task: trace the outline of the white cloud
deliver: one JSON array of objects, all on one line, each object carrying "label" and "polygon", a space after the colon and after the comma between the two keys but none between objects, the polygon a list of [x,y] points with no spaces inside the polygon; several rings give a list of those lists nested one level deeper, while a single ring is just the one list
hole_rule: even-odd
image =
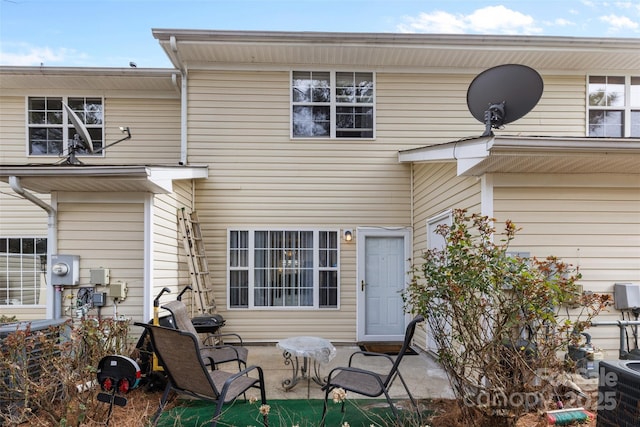
[{"label": "white cloud", "polygon": [[583,5],[584,5],[591,8],[595,8],[596,6],[594,2],[589,0],[582,0]]},{"label": "white cloud", "polygon": [[409,17],[406,18],[407,23],[398,26],[399,31],[408,33],[417,32],[444,33],[464,33],[466,29],[464,21],[460,16],[456,16],[450,13],[442,11],[436,11],[432,13],[420,13],[417,18]]},{"label": "white cloud", "polygon": [[529,34],[540,33],[541,29],[537,27],[532,17],[502,6],[489,6],[475,11],[468,15],[454,14],[442,11],[436,11],[429,13],[421,13],[416,17],[405,17],[406,22],[397,27],[398,31],[403,32],[456,33],[514,34]]},{"label": "white cloud", "polygon": [[621,16],[610,14],[612,15],[601,16],[599,19],[604,22],[610,26],[610,31],[615,32],[627,30],[637,30],[640,26],[637,22],[632,21],[631,19],[626,16]]},{"label": "white cloud", "polygon": [[624,9],[634,8],[635,7],[639,7],[636,5],[634,5],[634,3],[626,1],[620,1],[614,3],[616,7]]},{"label": "white cloud", "polygon": [[52,66],[66,62],[70,60],[83,58],[85,55],[79,55],[74,49],[60,48],[54,49],[47,47],[36,47],[26,44],[11,44],[3,43],[0,53],[0,65],[23,66],[36,66],[42,64]]},{"label": "white cloud", "polygon": [[573,22],[572,21],[561,18],[557,18],[551,23],[554,25],[562,27],[573,26],[577,25]]},{"label": "white cloud", "polygon": [[512,34],[519,33],[524,33],[528,34],[540,32],[540,29],[534,26],[534,20],[531,16],[509,9],[501,5],[499,6],[491,6],[476,10],[467,18],[472,29],[479,32],[495,32]]},{"label": "white cloud", "polygon": [[622,2],[617,2],[616,1],[615,6],[621,9],[627,9],[631,11],[632,13],[634,12],[639,15],[640,15],[640,3],[624,1],[620,1]]}]

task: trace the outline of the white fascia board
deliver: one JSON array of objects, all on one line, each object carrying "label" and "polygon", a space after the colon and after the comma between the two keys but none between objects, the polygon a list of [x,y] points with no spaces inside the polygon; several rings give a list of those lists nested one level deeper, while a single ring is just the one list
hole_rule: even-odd
[{"label": "white fascia board", "polygon": [[172,192],[172,185],[173,181],[177,180],[200,179],[204,179],[208,178],[208,168],[205,166],[200,166],[196,167],[187,167],[183,168],[165,167],[147,167],[147,175],[149,181],[162,188],[168,192]]},{"label": "white fascia board", "polygon": [[486,159],[490,154],[494,139],[491,137],[459,141],[443,144],[430,146],[417,149],[402,151],[398,153],[398,159],[400,163],[412,162],[419,163],[428,163],[457,162],[457,171],[458,175],[462,175],[467,171]]},{"label": "white fascia board", "polygon": [[629,153],[638,153],[640,150],[640,139],[636,138],[605,138],[583,137],[514,137],[506,136],[496,138],[492,144],[491,151],[496,154],[514,153],[523,154],[529,154],[538,152],[550,155],[563,152],[570,153],[574,152],[583,154],[592,153],[601,153],[601,152],[622,154]]}]

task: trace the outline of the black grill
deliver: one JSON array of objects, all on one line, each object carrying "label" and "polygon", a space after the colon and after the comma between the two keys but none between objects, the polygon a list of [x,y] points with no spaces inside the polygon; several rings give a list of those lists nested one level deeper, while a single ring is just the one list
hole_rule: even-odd
[{"label": "black grill", "polygon": [[216,333],[225,324],[225,320],[221,315],[217,314],[202,316],[198,317],[194,317],[191,321],[195,328],[197,332],[202,333]]}]

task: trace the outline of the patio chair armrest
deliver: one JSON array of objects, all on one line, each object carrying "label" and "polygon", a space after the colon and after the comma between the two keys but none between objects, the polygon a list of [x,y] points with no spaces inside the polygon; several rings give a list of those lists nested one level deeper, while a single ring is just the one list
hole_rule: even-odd
[{"label": "patio chair armrest", "polygon": [[204,338],[203,343],[203,344],[208,345],[218,345],[216,344],[207,344],[210,340],[214,343],[218,340],[225,337],[231,337],[235,338],[240,346],[244,346],[243,341],[240,335],[236,333],[210,333]]},{"label": "patio chair armrest", "polygon": [[332,369],[329,373],[327,377],[327,382],[322,388],[322,390],[326,390],[327,388],[331,386],[331,380],[335,373],[339,373],[342,371],[358,373],[359,374],[369,376],[375,379],[378,384],[381,388],[384,388],[384,385],[378,373],[368,370],[355,367],[346,367],[337,367]]},{"label": "patio chair armrest", "polygon": [[388,359],[391,364],[395,363],[392,357],[386,354],[374,352],[366,351],[357,351],[353,353],[352,353],[349,359],[349,361],[348,366],[351,367],[352,365],[353,360],[355,356],[361,356],[368,357],[372,356],[377,357],[382,357]]},{"label": "patio chair armrest", "polygon": [[263,370],[260,366],[256,365],[250,365],[227,379],[227,381],[232,380],[236,378],[241,376],[245,376],[249,373],[254,370],[258,372],[259,376],[263,376]]},{"label": "patio chair armrest", "polygon": [[263,371],[261,367],[257,365],[252,365],[247,367],[232,375],[226,379],[223,385],[222,391],[222,395],[226,394],[226,391],[232,383],[236,380],[241,377],[248,377],[250,372],[254,371],[258,371],[258,376],[261,384],[264,384],[264,376]]},{"label": "patio chair armrest", "polygon": [[238,350],[236,346],[224,344],[219,344],[221,345],[211,345],[201,346],[200,349],[201,351],[210,350],[214,351],[217,349],[229,349],[235,353],[237,357],[239,357]]}]

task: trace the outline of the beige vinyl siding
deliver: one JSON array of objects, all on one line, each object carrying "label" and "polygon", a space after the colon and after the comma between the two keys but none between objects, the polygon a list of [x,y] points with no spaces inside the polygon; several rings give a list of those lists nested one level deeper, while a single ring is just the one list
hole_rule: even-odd
[{"label": "beige vinyl siding", "polygon": [[[142,319],[143,295],[144,250],[144,205],[142,197],[120,198],[116,196],[109,200],[100,200],[83,202],[78,199],[58,202],[59,254],[80,255],[80,285],[88,285],[90,269],[102,267],[110,269],[110,283],[127,282],[128,292],[126,299],[117,305],[118,314],[137,321],[149,319]],[[101,313],[113,315],[113,298],[108,298],[107,306],[102,308]],[[64,299],[63,315],[69,315],[69,305],[74,304],[75,300]],[[71,288],[64,294],[76,296],[78,288]],[[107,288],[100,286],[97,290],[109,292]],[[92,310],[91,314],[95,315],[97,310]]]},{"label": "beige vinyl siding", "polygon": [[36,308],[25,306],[12,306],[2,306],[2,310],[0,312],[0,316],[6,316],[11,318],[15,317],[19,321],[29,321],[46,319],[45,313],[45,309],[40,307]]},{"label": "beige vinyl siding", "polygon": [[[191,211],[192,199],[192,180],[174,181],[173,188],[173,193],[154,196],[153,245],[153,277],[151,297],[153,298],[165,287],[171,288],[171,293],[162,297],[161,302],[173,300],[184,287],[190,284],[189,270],[185,261],[182,239],[177,220],[177,211],[183,207],[187,207],[187,211]],[[189,294],[185,294],[185,302],[188,301]]]},{"label": "beige vinyl siding", "polygon": [[537,106],[522,118],[510,124],[505,125],[505,134],[548,135],[559,136],[587,136],[586,119],[586,75],[543,75],[544,85],[543,94]]},{"label": "beige vinyl siding", "polygon": [[217,305],[227,321],[227,330],[240,333],[248,341],[271,341],[291,335],[316,334],[341,342],[354,342],[356,333],[355,243],[340,245],[341,277],[340,310],[226,310],[227,228],[256,227],[301,227],[357,230],[357,226],[410,226],[410,166],[397,163],[397,147],[380,141],[368,140],[290,139],[289,71],[241,72],[211,72],[190,72],[189,89],[189,161],[209,164],[209,180],[196,183],[196,207],[202,224],[210,270],[214,284],[222,284],[225,290],[224,300]]},{"label": "beige vinyl siding", "polygon": [[130,127],[132,138],[105,149],[106,156],[95,163],[106,164],[177,164],[180,160],[180,99],[136,99],[107,97],[105,101],[105,140],[107,144],[117,141],[124,136],[119,130],[119,126]]},{"label": "beige vinyl siding", "polygon": [[474,177],[456,177],[456,163],[439,163],[437,164],[414,164],[414,203],[413,207],[414,215],[414,252],[415,262],[420,262],[420,255],[427,247],[426,224],[429,219],[450,209],[466,209],[471,213],[480,212],[480,181]]},{"label": "beige vinyl siding", "polygon": [[403,74],[377,73],[376,77],[377,139],[391,142],[399,147],[409,148],[440,143],[470,135],[482,133],[482,125],[473,118],[466,108],[466,89],[473,76],[457,74],[446,75],[430,74]]},{"label": "beige vinyl siding", "polygon": [[[0,182],[0,236],[5,237],[20,237],[24,236],[41,237],[47,237],[47,219],[48,215],[46,211],[15,193],[8,184]],[[47,204],[50,204],[50,196],[41,194],[33,194]]]},{"label": "beige vinyl siding", "polygon": [[[413,197],[414,201],[413,208],[413,248],[414,252],[412,264],[418,267],[422,260],[422,254],[427,248],[427,221],[431,218],[449,210],[459,208],[467,209],[471,213],[480,211],[480,181],[474,177],[456,177],[456,166],[454,162],[449,163],[419,164],[413,164],[413,180],[414,184]],[[426,332],[423,325],[415,334],[415,345],[426,349]]]},{"label": "beige vinyl siding", "polygon": [[26,145],[26,102],[24,96],[0,96],[0,142],[0,160],[3,164],[25,162],[27,150]]},{"label": "beige vinyl siding", "polygon": [[[79,156],[80,160],[88,164],[176,164],[180,159],[180,100],[176,98],[121,98],[105,96],[103,101],[104,115],[104,144],[108,145],[124,137],[119,127],[130,127],[132,138],[106,149],[105,156]],[[55,156],[27,156],[27,119],[26,108],[28,96],[69,96],[68,92],[36,93],[23,96],[4,96],[0,99],[0,159],[3,164],[56,163],[62,158]],[[104,96],[91,91],[80,91],[78,96]]]},{"label": "beige vinyl siding", "polygon": [[[551,186],[539,186],[533,181],[528,185],[514,184],[494,189],[495,204],[494,211],[496,218],[502,222],[509,218],[522,228],[512,246],[514,250],[529,252],[532,256],[543,257],[554,255],[579,268],[582,278],[580,282],[586,290],[601,293],[612,293],[614,283],[640,283],[640,195],[640,177],[626,177],[626,184],[620,184],[620,178],[601,176],[596,182],[592,176],[584,176],[580,184],[576,178],[571,178],[572,186],[561,186],[568,180],[566,176],[559,175],[548,178],[558,184]],[[607,350],[610,357],[616,357],[619,345],[617,327],[599,327],[590,329],[594,339],[594,344]],[[621,320],[621,314],[612,307],[599,320]]]},{"label": "beige vinyl siding", "polygon": [[[476,74],[394,74],[381,72],[376,74],[377,142],[391,143],[399,149],[410,148],[442,143],[482,134],[485,126],[475,119],[468,110],[466,100],[467,89]],[[543,75],[544,85],[543,95],[536,107],[521,119],[506,125],[503,130],[495,130],[496,134],[575,136],[585,136],[585,101],[585,76]]]}]

